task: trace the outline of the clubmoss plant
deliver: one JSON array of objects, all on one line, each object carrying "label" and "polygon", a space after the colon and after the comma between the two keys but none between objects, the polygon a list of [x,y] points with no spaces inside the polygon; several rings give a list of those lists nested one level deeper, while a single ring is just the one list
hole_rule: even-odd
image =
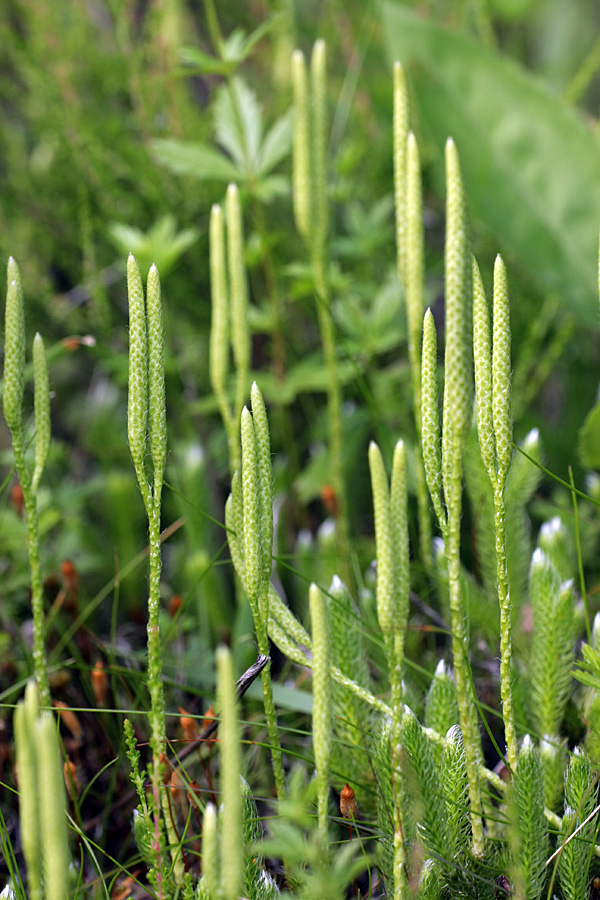
[{"label": "clubmoss plant", "polygon": [[3,400],[5,418],[11,435],[16,468],[23,493],[27,522],[29,561],[31,580],[31,599],[33,619],[33,657],[34,675],[40,691],[40,702],[43,707],[51,707],[51,701],[47,667],[43,588],[40,562],[37,495],[38,487],[47,459],[51,436],[48,374],[43,340],[39,334],[35,336],[33,348],[35,452],[33,472],[26,458],[26,442],[23,424],[23,405],[25,382],[25,365],[26,347],[23,293],[19,267],[11,256],[7,269],[7,294],[5,314],[5,354]]},{"label": "clubmoss plant", "polygon": [[331,696],[330,661],[329,639],[324,595],[314,583],[309,587],[309,601],[312,631],[313,675],[313,743],[317,776],[318,820],[323,842],[327,842],[328,824],[329,769],[331,754],[332,703]]},{"label": "clubmoss plant", "polygon": [[217,649],[218,696],[221,714],[220,732],[221,792],[223,805],[221,831],[221,877],[220,881],[223,900],[235,900],[239,896],[242,879],[243,856],[241,828],[240,749],[238,718],[234,693],[234,683],[231,656],[226,646]]},{"label": "clubmoss plant", "polygon": [[63,771],[59,750],[57,725],[54,715],[41,710],[37,685],[31,682],[25,690],[25,699],[18,704],[15,713],[14,724],[17,762],[19,773],[20,817],[23,848],[27,864],[30,900],[65,900],[69,893],[69,873],[70,856],[68,842],[67,801]]},{"label": "clubmoss plant", "polygon": [[522,743],[514,773],[511,795],[514,817],[513,829],[511,829],[513,865],[513,881],[516,896],[530,898],[536,900],[541,896],[544,884],[546,861],[548,853],[548,825],[544,812],[544,776],[539,751],[535,747],[527,734]]},{"label": "clubmoss plant", "polygon": [[559,574],[550,557],[538,547],[533,554],[530,575],[530,594],[534,623],[531,653],[530,679],[532,700],[532,715],[537,731],[549,740],[558,740],[568,698],[576,635],[573,584],[572,580],[561,582]]},{"label": "clubmoss plant", "polygon": [[[129,362],[128,439],[131,454],[148,521],[150,571],[148,605],[148,687],[151,702],[150,719],[153,762],[152,773],[156,847],[160,847],[160,821],[159,817],[161,772],[160,757],[165,745],[165,707],[162,678],[162,657],[159,618],[160,606],[160,582],[162,565],[160,524],[162,490],[167,447],[166,407],[165,400],[163,327],[159,276],[155,265],[150,268],[147,281],[147,293],[145,298],[138,264],[131,254],[127,263],[127,278],[129,305]],[[160,879],[160,865],[157,870]]]},{"label": "clubmoss plant", "polygon": [[445,268],[446,321],[445,374],[441,447],[437,405],[435,325],[430,311],[426,311],[423,329],[422,370],[423,415],[422,424],[423,457],[427,482],[444,540],[448,564],[448,583],[452,630],[452,648],[461,726],[468,772],[474,855],[480,858],[485,850],[479,772],[481,749],[470,668],[460,567],[460,527],[462,504],[463,451],[470,425],[473,395],[472,355],[472,273],[466,202],[456,147],[450,138],[446,145],[446,180],[447,186]]},{"label": "clubmoss plant", "polygon": [[[403,286],[408,326],[408,348],[411,376],[411,389],[418,444],[421,444],[421,345],[424,304],[424,247],[421,173],[418,145],[414,134],[409,131],[409,101],[404,73],[401,64],[397,61],[394,65],[394,123],[393,130],[394,184],[396,223],[397,267],[400,280]],[[428,497],[421,450],[418,445],[416,460],[417,491],[420,555],[425,568],[429,571],[432,565],[431,526]]]},{"label": "clubmoss plant", "polygon": [[[273,492],[269,429],[264,401],[258,385],[254,383],[251,390],[252,414],[245,406],[241,415],[241,476],[236,472],[232,481],[232,490],[226,504],[225,517],[230,550],[234,566],[246,593],[251,607],[259,653],[269,655],[269,637],[268,633],[273,535]],[[278,797],[282,799],[285,794],[285,782],[269,666],[262,670],[263,692],[268,731],[271,744],[274,774]]]},{"label": "clubmoss plant", "polygon": [[377,558],[377,613],[384,640],[390,675],[392,715],[391,740],[391,767],[393,792],[394,840],[394,896],[398,898],[406,895],[405,852],[400,792],[403,733],[403,707],[404,695],[402,681],[405,636],[408,617],[410,584],[406,472],[406,456],[403,441],[398,441],[394,453],[391,486],[389,486],[380,450],[373,441],[369,448],[369,459],[373,496]]},{"label": "clubmoss plant", "polygon": [[500,614],[500,650],[501,654],[500,683],[508,762],[512,770],[517,763],[517,743],[512,692],[512,608],[507,565],[506,511],[505,490],[512,454],[511,381],[510,358],[510,328],[506,272],[502,259],[497,256],[494,269],[493,310],[493,340],[491,340],[488,307],[477,263],[473,263],[473,344],[477,407],[477,428],[481,457],[493,489],[496,572],[496,580]]},{"label": "clubmoss plant", "polygon": [[343,580],[350,588],[354,581],[350,567],[349,531],[345,496],[341,396],[330,294],[327,275],[328,204],[327,199],[327,181],[326,46],[324,40],[318,40],[313,47],[309,87],[304,56],[300,50],[294,51],[292,58],[292,81],[294,92],[294,147],[293,170],[294,210],[297,228],[308,247],[316,297],[318,319],[328,382],[329,466],[329,480],[337,501],[336,538]]},{"label": "clubmoss plant", "polygon": [[565,808],[560,833],[561,844],[558,853],[558,873],[560,883],[565,900],[574,900],[581,896],[581,887],[588,883],[590,866],[598,829],[598,819],[596,805],[596,794],[597,778],[592,771],[589,761],[580,748],[576,748],[570,760],[565,782]]},{"label": "clubmoss plant", "polygon": [[[227,237],[227,253],[225,238],[225,226],[222,208],[218,205],[212,206],[210,222],[210,263],[212,310],[212,319],[210,339],[210,378],[228,438],[229,464],[231,474],[240,469],[240,417],[248,386],[250,357],[250,335],[248,321],[248,302],[246,277],[244,265],[244,246],[241,207],[237,185],[229,184],[226,197]],[[231,354],[235,368],[234,403],[229,400],[229,368]]]}]

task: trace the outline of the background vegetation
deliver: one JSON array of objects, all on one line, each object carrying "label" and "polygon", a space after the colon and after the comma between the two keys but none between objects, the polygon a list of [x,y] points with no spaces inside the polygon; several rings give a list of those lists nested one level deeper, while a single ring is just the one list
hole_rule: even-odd
[{"label": "background vegetation", "polygon": [[[70,725],[63,718],[63,743],[75,762],[81,794],[71,813],[105,856],[101,869],[116,874],[136,856],[130,821],[134,797],[121,803],[129,780],[120,710],[145,710],[147,524],[127,443],[127,253],[134,252],[145,279],[152,261],[160,271],[163,293],[169,441],[163,501],[162,631],[169,738],[184,740],[178,706],[201,716],[215,700],[215,646],[229,643],[236,677],[256,658],[256,644],[250,609],[236,589],[222,521],[231,479],[228,439],[210,381],[209,344],[211,314],[208,239],[210,207],[223,201],[228,183],[238,183],[243,212],[252,340],[247,392],[256,378],[268,407],[274,473],[276,524],[274,581],[301,622],[308,619],[308,583],[327,588],[343,567],[361,609],[361,635],[378,695],[389,688],[375,607],[373,514],[366,448],[375,438],[389,464],[396,440],[404,437],[408,452],[414,601],[407,634],[406,687],[418,710],[440,658],[449,659],[444,614],[417,550],[413,424],[405,310],[396,269],[392,152],[392,62],[400,58],[405,68],[423,169],[426,270],[425,295],[439,323],[443,315],[444,143],[449,134],[458,146],[483,280],[489,286],[495,254],[502,251],[510,278],[515,439],[518,443],[537,427],[545,467],[594,496],[599,493],[596,397],[598,382],[597,241],[600,205],[598,134],[600,10],[592,0],[452,0],[448,2],[281,2],[226,3],[40,2],[15,0],[0,7],[0,257],[18,260],[25,294],[28,347],[36,330],[44,335],[50,372],[52,444],[38,498],[52,697],[78,711]],[[343,475],[347,494],[351,552],[341,560],[329,532],[337,504],[328,466],[327,382],[309,254],[295,227],[292,206],[291,52],[298,46],[308,53],[319,36],[328,42],[329,282],[338,374],[343,396]],[[2,423],[0,445],[4,479],[0,503],[0,674],[2,783],[12,784],[12,711],[31,672],[31,635],[26,527],[14,474],[10,435]],[[489,729],[498,741],[497,607],[489,599],[482,507],[472,480],[463,520],[463,559],[475,599],[470,620],[478,695],[489,706]],[[538,472],[522,483],[522,585],[541,523],[557,514],[565,525],[573,573],[576,546],[580,548],[592,615],[597,581],[598,515],[584,500],[577,540],[569,491]],[[307,673],[275,652],[272,669],[282,743],[290,755],[312,761]],[[246,699],[243,768],[254,795],[267,801],[274,795],[259,690],[255,684]],[[570,701],[560,728],[571,749],[585,733],[581,705]],[[528,658],[528,605],[523,586],[515,645]],[[92,675],[99,659],[109,674],[107,710],[100,709]],[[8,833],[18,849],[15,798],[5,786],[2,807]],[[535,716],[521,697],[519,735],[535,730]],[[364,786],[361,817],[374,817],[375,794]],[[149,740],[147,719],[133,713],[139,743]],[[490,739],[488,766],[499,761]]]}]

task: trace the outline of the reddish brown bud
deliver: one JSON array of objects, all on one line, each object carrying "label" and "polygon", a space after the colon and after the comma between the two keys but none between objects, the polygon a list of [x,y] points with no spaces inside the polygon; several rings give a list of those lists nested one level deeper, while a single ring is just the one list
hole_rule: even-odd
[{"label": "reddish brown bud", "polygon": [[[213,723],[215,718],[214,708],[212,705],[207,711],[203,720],[202,725],[202,730],[203,732]],[[207,739],[207,743],[215,742],[216,738],[214,737],[210,737]]]},{"label": "reddish brown bud", "polygon": [[340,811],[342,816],[347,819],[351,819],[355,820],[357,816],[357,803],[355,797],[355,793],[347,782],[340,794]]},{"label": "reddish brown bud", "polygon": [[105,707],[108,690],[108,681],[106,672],[105,672],[102,660],[98,659],[94,667],[91,672],[91,678],[92,686],[97,706],[101,707]]},{"label": "reddish brown bud", "polygon": [[180,609],[183,603],[181,596],[175,593],[171,598],[169,605],[169,613],[172,618],[176,616]]},{"label": "reddish brown bud", "polygon": [[338,514],[338,499],[335,490],[331,485],[327,484],[323,486],[321,493],[321,498],[324,506],[329,515],[333,516],[335,518]]},{"label": "reddish brown bud", "polygon": [[199,729],[197,720],[188,714],[183,708],[179,707],[180,713],[181,711],[180,723],[183,730],[185,739],[191,742],[199,739]]},{"label": "reddish brown bud", "polygon": [[62,344],[63,348],[67,350],[72,352],[78,349],[80,345],[80,340],[78,336],[69,336],[62,339]]},{"label": "reddish brown bud", "polygon": [[24,497],[23,490],[19,482],[12,485],[10,493],[10,502],[12,507],[19,517],[22,517],[24,506]]},{"label": "reddish brown bud", "polygon": [[70,800],[73,801],[75,797],[79,795],[80,791],[80,786],[75,765],[68,755],[63,766],[63,771],[66,787]]},{"label": "reddish brown bud", "polygon": [[73,591],[77,591],[79,584],[79,576],[76,568],[74,564],[71,560],[64,560],[61,564],[60,568],[64,586],[66,590]]},{"label": "reddish brown bud", "polygon": [[83,735],[83,729],[78,717],[63,701],[54,701],[53,704],[57,710],[61,721],[71,733],[72,736],[77,744],[81,744]]}]

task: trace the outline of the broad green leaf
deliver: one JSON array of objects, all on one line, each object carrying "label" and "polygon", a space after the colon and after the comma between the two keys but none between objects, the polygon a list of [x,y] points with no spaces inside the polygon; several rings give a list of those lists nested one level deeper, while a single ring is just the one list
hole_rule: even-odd
[{"label": "broad green leaf", "polygon": [[595,405],[588,414],[579,434],[579,453],[582,464],[588,469],[600,471],[600,403]]},{"label": "broad green leaf", "polygon": [[600,143],[578,112],[565,106],[529,73],[465,36],[443,28],[392,0],[381,0],[381,12],[390,60],[398,59],[407,67],[423,130],[428,129],[441,157],[446,139],[451,134],[457,145],[473,218],[494,236],[500,251],[509,259],[514,256],[540,292],[558,292],[564,304],[586,323],[596,325],[597,311],[596,271],[598,222],[600,213]]},{"label": "broad green leaf", "polygon": [[155,139],[151,145],[154,156],[157,161],[176,174],[192,175],[200,180],[215,180],[229,182],[240,180],[241,174],[239,170],[226,156],[210,147],[200,143],[193,143],[167,139]]}]

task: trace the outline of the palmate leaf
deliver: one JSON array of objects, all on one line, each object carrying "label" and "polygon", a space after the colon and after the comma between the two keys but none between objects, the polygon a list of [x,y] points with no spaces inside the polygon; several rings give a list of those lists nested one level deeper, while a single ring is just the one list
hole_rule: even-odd
[{"label": "palmate leaf", "polygon": [[219,90],[214,106],[216,139],[231,156],[240,169],[245,175],[262,176],[269,174],[291,151],[293,137],[291,111],[278,119],[263,139],[263,120],[261,107],[254,92],[249,88],[241,78],[235,76],[228,85],[223,85]]},{"label": "palmate leaf", "polygon": [[192,176],[200,180],[213,180],[225,182],[250,183],[252,192],[265,203],[274,197],[286,194],[289,190],[289,178],[272,172],[290,154],[293,140],[291,111],[278,118],[263,137],[262,110],[254,93],[240,78],[236,77],[219,89],[214,105],[215,125],[215,137],[222,151],[200,142],[188,142],[171,139],[155,139],[151,145],[155,159],[175,174]]},{"label": "palmate leaf", "polygon": [[[452,135],[459,150],[472,216],[487,228],[504,255],[515,257],[541,292],[556,292],[581,321],[596,325],[597,210],[600,206],[600,157],[597,139],[580,115],[564,105],[527,72],[464,35],[446,29],[395,1],[382,0],[381,11],[390,58],[407,65],[412,91],[422,115],[421,127],[428,129],[434,147],[442,147],[448,135]],[[413,71],[409,63],[418,62]]]}]

